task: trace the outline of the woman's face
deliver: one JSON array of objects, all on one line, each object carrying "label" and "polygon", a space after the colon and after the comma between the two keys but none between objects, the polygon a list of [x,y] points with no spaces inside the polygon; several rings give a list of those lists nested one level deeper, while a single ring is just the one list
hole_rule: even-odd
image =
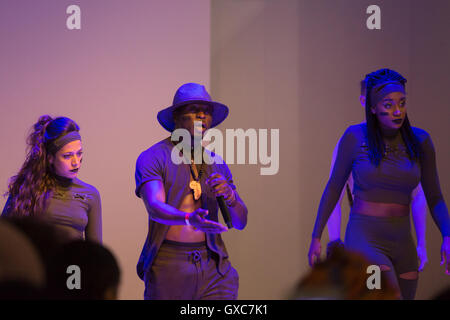
[{"label": "woman's face", "polygon": [[406,116],[406,97],[404,93],[400,92],[392,92],[379,101],[376,106],[371,108],[372,113],[375,114],[377,118],[382,129],[398,129],[402,126]]},{"label": "woman's face", "polygon": [[71,179],[75,178],[77,175],[81,165],[83,153],[82,146],[82,142],[79,140],[75,140],[65,145],[56,153],[54,157],[50,157],[50,162],[53,166],[55,173],[59,176]]}]

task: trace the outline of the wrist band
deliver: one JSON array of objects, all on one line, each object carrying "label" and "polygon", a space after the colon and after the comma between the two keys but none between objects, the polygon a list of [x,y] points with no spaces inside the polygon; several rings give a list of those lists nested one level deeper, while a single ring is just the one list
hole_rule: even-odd
[{"label": "wrist band", "polygon": [[191,226],[190,222],[189,224],[189,219],[190,213],[186,213],[185,215],[185,219],[186,225]]}]

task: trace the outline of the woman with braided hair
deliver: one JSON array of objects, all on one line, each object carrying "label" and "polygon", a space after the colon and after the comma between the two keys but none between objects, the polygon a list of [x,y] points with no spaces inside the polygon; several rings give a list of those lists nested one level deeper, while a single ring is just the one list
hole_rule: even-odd
[{"label": "woman with braided hair", "polygon": [[354,182],[354,202],[352,206],[345,236],[345,247],[350,250],[361,252],[374,264],[378,265],[383,273],[399,291],[403,299],[413,299],[417,288],[418,272],[417,254],[411,233],[409,211],[410,213],[411,191],[421,182],[430,212],[443,237],[441,252],[441,264],[445,264],[446,273],[450,275],[450,217],[440,189],[433,144],[430,136],[426,131],[411,126],[406,113],[406,96],[405,89],[406,79],[393,70],[382,69],[366,75],[366,123],[352,126],[346,130],[340,141],[335,165],[320,202],[308,255],[310,266],[319,260],[321,251],[320,240],[325,225],[338,200],[348,176],[351,171]]},{"label": "woman with braided hair", "polygon": [[31,216],[44,219],[67,233],[70,239],[88,239],[102,243],[101,201],[99,193],[96,188],[78,179],[77,176],[82,162],[83,152],[79,126],[71,119],[64,117],[53,118],[47,115],[43,115],[39,118],[27,140],[28,148],[26,159],[17,175],[13,176],[10,181],[7,194],[8,198],[2,213],[2,217],[10,217]]}]

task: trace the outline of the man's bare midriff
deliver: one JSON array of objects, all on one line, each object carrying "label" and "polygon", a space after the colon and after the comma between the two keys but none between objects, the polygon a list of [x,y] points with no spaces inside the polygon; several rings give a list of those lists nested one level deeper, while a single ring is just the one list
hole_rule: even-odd
[{"label": "man's bare midriff", "polygon": [[[200,242],[205,241],[205,233],[201,231],[196,231],[192,226],[184,225],[175,225],[170,227],[166,235],[166,239],[179,242]],[[195,201],[192,194],[188,194],[183,200],[178,210],[185,212],[192,212],[200,208],[201,204],[201,199]]]},{"label": "man's bare midriff", "polygon": [[351,213],[366,215],[370,216],[385,217],[395,217],[408,216],[410,211],[410,205],[405,205],[393,203],[386,203],[372,202],[360,199],[355,197],[353,205],[351,209]]}]

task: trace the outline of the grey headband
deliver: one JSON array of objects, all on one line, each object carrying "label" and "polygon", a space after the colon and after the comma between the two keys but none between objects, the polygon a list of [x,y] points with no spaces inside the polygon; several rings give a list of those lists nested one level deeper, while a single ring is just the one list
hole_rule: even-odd
[{"label": "grey headband", "polygon": [[395,81],[389,81],[391,82],[386,82],[379,85],[373,88],[371,92],[371,104],[374,108],[375,107],[377,103],[381,100],[387,95],[393,92],[401,92],[405,94],[405,89],[403,85],[399,82]]},{"label": "grey headband", "polygon": [[51,142],[50,143],[48,147],[48,151],[53,154],[54,154],[59,150],[65,145],[69,143],[77,140],[81,140],[81,137],[78,131],[72,131],[62,136]]}]

